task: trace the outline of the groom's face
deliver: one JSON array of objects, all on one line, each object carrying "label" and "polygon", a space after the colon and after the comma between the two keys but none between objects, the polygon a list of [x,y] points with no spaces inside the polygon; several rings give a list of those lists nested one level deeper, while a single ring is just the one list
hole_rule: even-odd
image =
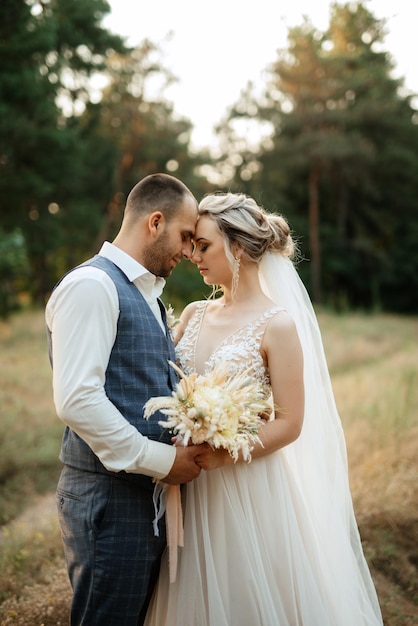
[{"label": "groom's face", "polygon": [[183,202],[180,206],[175,216],[168,222],[164,219],[159,225],[159,229],[158,236],[153,243],[146,248],[143,253],[145,267],[156,276],[164,277],[168,277],[176,265],[180,262],[182,258],[190,258],[192,253],[192,240],[194,235],[197,218],[197,209],[195,199],[186,195]]}]

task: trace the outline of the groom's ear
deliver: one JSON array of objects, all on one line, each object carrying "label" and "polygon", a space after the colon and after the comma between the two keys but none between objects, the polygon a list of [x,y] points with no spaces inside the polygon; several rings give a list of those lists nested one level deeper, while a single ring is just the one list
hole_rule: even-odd
[{"label": "groom's ear", "polygon": [[163,214],[159,211],[155,211],[149,215],[148,220],[148,229],[152,237],[158,238],[164,229],[166,222]]}]

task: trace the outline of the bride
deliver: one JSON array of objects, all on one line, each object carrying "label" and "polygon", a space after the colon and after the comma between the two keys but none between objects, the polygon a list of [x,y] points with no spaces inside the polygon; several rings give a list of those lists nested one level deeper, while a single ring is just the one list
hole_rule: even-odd
[{"label": "bride", "polygon": [[222,297],[189,304],[183,312],[177,336],[177,360],[185,373],[208,373],[217,361],[228,361],[232,375],[251,366],[254,377],[271,390],[274,409],[259,431],[261,442],[254,447],[250,464],[241,459],[236,464],[227,451],[207,446],[197,460],[203,469],[199,477],[184,487],[184,546],[180,551],[176,581],[170,583],[167,558],[163,557],[160,576],[145,622],[146,626],[377,626],[383,625],[375,589],[364,557],[353,510],[349,488],[344,437],[334,399],[317,322],[310,300],[291,261],[294,245],[287,222],[280,216],[266,213],[252,198],[237,193],[207,195],[200,203],[192,258],[207,285],[221,285]]}]

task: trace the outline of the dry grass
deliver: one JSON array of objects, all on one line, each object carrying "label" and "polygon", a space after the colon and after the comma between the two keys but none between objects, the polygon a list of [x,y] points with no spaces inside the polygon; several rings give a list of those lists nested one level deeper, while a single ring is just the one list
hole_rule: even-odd
[{"label": "dry grass", "polygon": [[1,374],[0,393],[0,525],[17,516],[22,509],[30,504],[34,495],[53,489],[59,472],[57,452],[62,434],[62,426],[56,417],[52,401],[51,374],[47,353],[43,313],[29,311],[12,317],[8,322],[0,321],[0,370]]},{"label": "dry grass", "polygon": [[358,315],[335,316],[322,313],[319,317],[335,394],[346,436],[352,495],[365,551],[378,593],[386,626],[412,626],[418,623],[418,347],[418,318],[403,318],[387,315],[370,316]]},{"label": "dry grass", "polygon": [[[418,623],[418,476],[417,472],[418,412],[418,318],[402,318],[394,316],[336,315],[321,313],[319,317],[338,406],[346,434],[352,493],[365,551],[378,592],[386,626],[411,626]],[[57,456],[62,429],[53,410],[51,395],[51,377],[47,355],[42,312],[25,312],[0,325],[0,367],[2,374],[0,393],[1,416],[0,421],[0,515],[3,522],[16,517],[14,522],[3,527],[0,543],[0,625],[55,626],[67,623],[70,591],[63,563],[59,534],[54,509],[54,496],[47,492],[55,485],[58,471]]]},{"label": "dry grass", "polygon": [[15,520],[4,527],[0,536],[1,560],[1,572],[0,583],[2,596],[6,598],[0,606],[1,626],[12,624],[24,626],[56,626],[68,624],[68,611],[71,595],[71,591],[62,555],[62,547],[58,524],[55,512],[55,497],[52,492],[41,496]]}]

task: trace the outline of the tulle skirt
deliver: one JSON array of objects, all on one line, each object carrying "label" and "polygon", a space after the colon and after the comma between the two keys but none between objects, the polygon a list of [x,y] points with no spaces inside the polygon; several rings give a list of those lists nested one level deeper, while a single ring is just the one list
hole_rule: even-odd
[{"label": "tulle skirt", "polygon": [[[362,550],[359,535],[345,511],[329,502],[318,503],[317,511],[308,510],[283,451],[279,451],[265,457],[253,460],[250,464],[240,463],[208,472],[202,471],[198,478],[184,488],[184,546],[180,551],[176,582],[169,583],[167,554],[163,558],[160,576],[147,616],[145,626],[382,626],[382,619],[374,587]],[[326,519],[319,519],[321,510],[328,511]]]}]

